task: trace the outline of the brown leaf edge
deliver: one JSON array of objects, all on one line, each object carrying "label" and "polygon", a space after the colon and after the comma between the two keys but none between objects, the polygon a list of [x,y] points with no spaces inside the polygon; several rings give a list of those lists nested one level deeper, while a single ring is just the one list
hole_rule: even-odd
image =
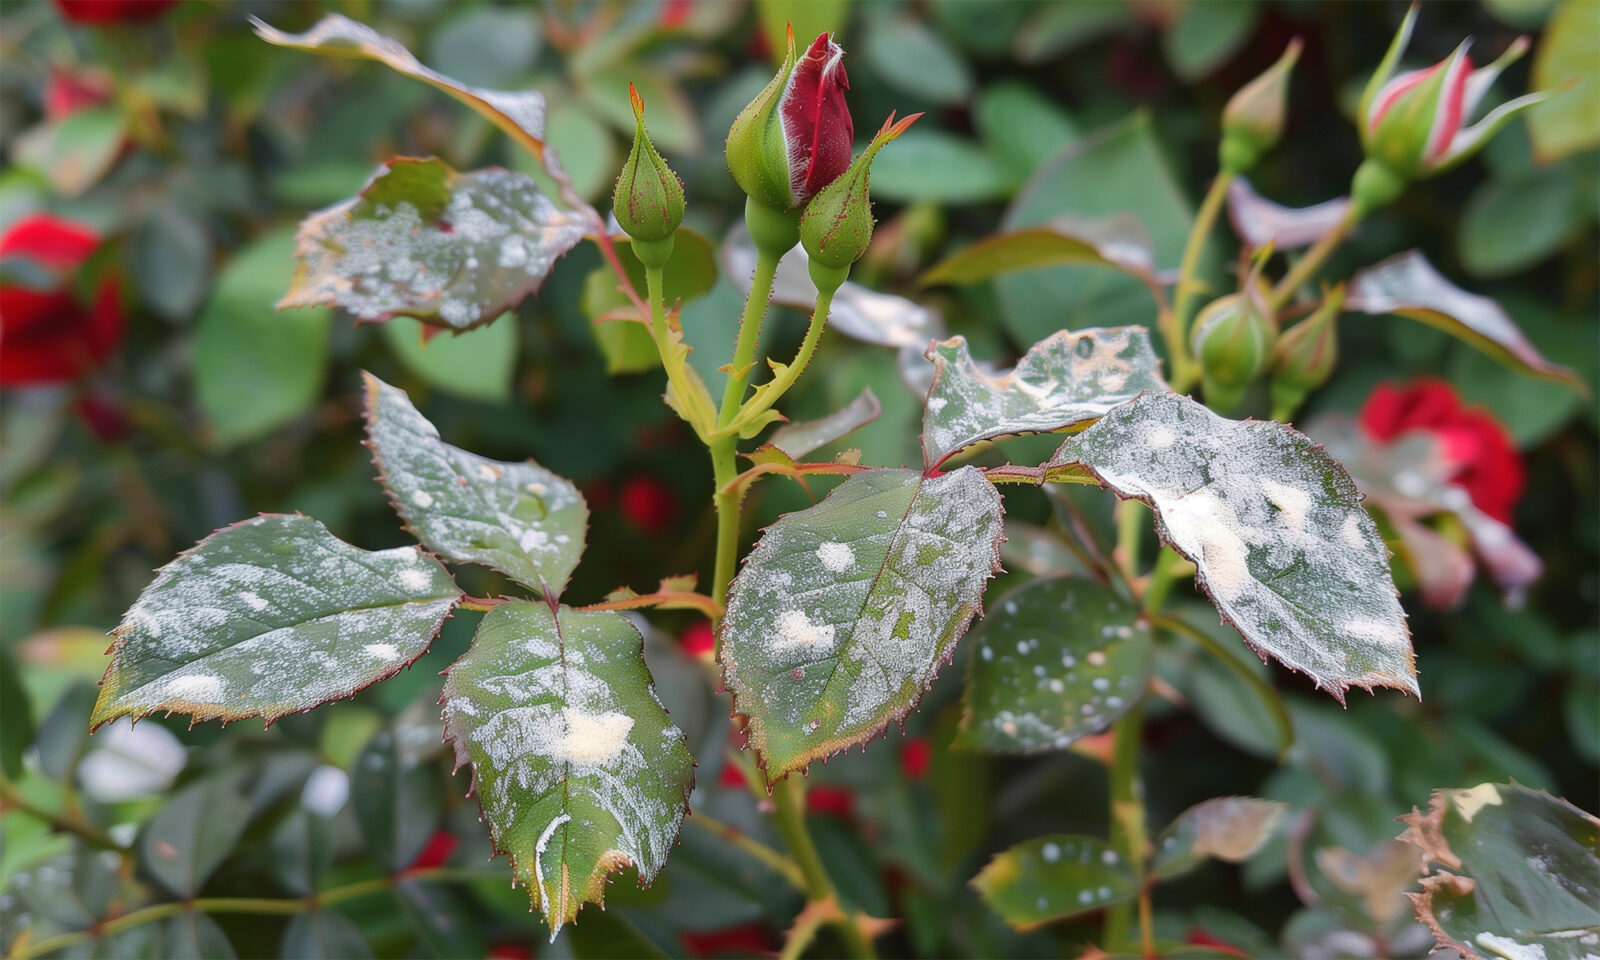
[{"label": "brown leaf edge", "polygon": [[[378,391],[380,386],[389,386],[401,392],[416,410],[415,403],[403,389],[387,383],[366,370],[362,370],[363,387],[362,402],[362,414],[366,429],[366,437],[360,443],[372,453],[371,462],[377,472],[375,479],[401,521],[401,528],[420,542],[425,540],[413,526],[406,501],[395,494],[389,482],[387,469],[372,439],[372,433],[378,417]],[[501,573],[513,581],[536,591],[548,602],[558,602],[571,577],[552,588],[543,582],[527,584],[486,562],[446,558],[451,564],[479,566]],[[497,461],[448,444],[436,435],[435,439],[443,446],[449,446],[486,462],[503,466],[528,465],[554,473],[530,458],[520,462]],[[588,521],[591,515],[584,494],[573,484],[578,500],[583,507],[585,519],[585,543],[590,529]],[[417,410],[419,416],[431,426],[432,422]],[[568,478],[560,477],[566,482],[571,483]]]},{"label": "brown leaf edge", "polygon": [[[1085,471],[1089,477],[1122,500],[1137,500],[1149,507],[1156,520],[1156,532],[1161,545],[1170,548],[1196,566],[1195,584],[1218,612],[1221,623],[1236,631],[1252,651],[1267,665],[1277,659],[1256,645],[1249,635],[1222,610],[1204,575],[1200,564],[1169,540],[1159,511],[1147,497],[1135,495],[1126,495],[1116,489],[1090,465],[1079,461],[1062,459],[1062,454],[1074,438],[1069,438],[1045,465],[1043,469],[1076,468]],[[1371,672],[1346,683],[1325,683],[1313,674],[1279,661],[1280,665],[1296,673],[1302,673],[1311,678],[1317,688],[1325,690],[1342,706],[1346,705],[1345,694],[1350,687],[1360,687],[1371,694],[1375,687],[1386,687],[1421,698],[1416,682],[1415,652],[1407,616],[1401,607],[1401,624],[1408,642],[1406,661],[1411,681],[1387,673]],[[1366,498],[1342,464],[1325,450],[1324,446],[1288,424],[1248,418],[1242,421],[1230,421],[1247,429],[1273,427],[1281,429],[1304,441],[1306,452],[1334,467],[1334,494],[1352,498],[1368,525],[1376,525],[1363,505]],[[1135,403],[1151,391],[1145,391],[1123,405]],[[1390,583],[1397,601],[1401,595],[1390,577]],[[1388,561],[1392,554],[1386,547],[1384,560]]]},{"label": "brown leaf edge", "polygon": [[[426,643],[415,657],[393,664],[367,682],[303,708],[264,712],[260,710],[235,711],[213,705],[180,700],[168,700],[145,709],[121,708],[103,715],[100,711],[108,692],[106,684],[117,664],[117,655],[124,645],[126,624],[122,622],[108,634],[113,640],[105,653],[113,658],[98,684],[101,689],[91,716],[90,731],[91,735],[105,724],[127,716],[134,722],[162,711],[167,718],[175,713],[190,715],[190,729],[202,721],[220,720],[222,725],[259,716],[267,728],[284,716],[308,712],[328,703],[349,698],[413,665],[425,655],[442,630],[444,623],[453,617],[456,609],[453,604],[439,619]],[[258,518],[291,517],[311,517],[299,511],[287,514],[265,513],[216,529],[158,569],[157,573],[195,553],[215,537],[243,526]],[[449,577],[449,572],[434,554],[416,545],[417,552],[435,562]]]},{"label": "brown leaf edge", "polygon": [[[612,876],[630,867],[637,867],[637,881],[640,889],[649,888],[659,872],[648,873],[620,851],[613,849],[603,854],[597,863],[597,870],[578,891],[574,901],[568,866],[562,863],[559,893],[559,919],[549,923],[553,916],[536,884],[520,883],[529,890],[530,908],[542,910],[554,935],[564,924],[576,922],[579,911],[588,903],[594,903],[605,909],[605,887]],[[453,757],[452,778],[464,766],[469,768],[470,785],[467,795],[475,800],[479,809],[479,821],[488,823],[491,846],[491,861],[503,853],[508,857],[513,888],[519,884],[518,860],[514,852],[501,846],[496,823],[484,806],[476,771],[464,738],[451,728],[447,712],[441,711],[444,742],[451,746]],[[691,769],[672,829],[681,840],[682,823],[689,814],[688,804],[695,786],[698,764],[691,755]],[[637,640],[636,654],[644,662],[644,639],[637,627],[627,617],[622,617],[633,630]],[[647,691],[656,702],[654,677],[645,661],[645,670],[650,679]],[[564,653],[565,643],[558,612],[553,615]],[[447,677],[467,654],[463,654],[440,674]],[[687,735],[678,727],[681,740],[687,751]],[[442,691],[438,704],[442,708],[448,697]],[[662,712],[670,717],[670,711],[662,704]]]},{"label": "brown leaf edge", "polygon": [[[722,642],[720,622],[717,631],[718,666],[721,670],[722,689],[728,692],[732,701],[730,716],[737,724],[741,720],[745,721],[746,742],[756,750],[757,765],[767,781],[769,795],[778,782],[796,771],[805,776],[812,762],[829,759],[859,745],[865,754],[867,742],[882,736],[887,740],[890,724],[899,723],[903,735],[906,719],[937,680],[942,668],[952,663],[956,647],[975,617],[983,614],[982,596],[994,574],[1004,572],[1001,560],[1001,546],[1006,540],[1004,533],[1004,500],[990,483],[999,506],[1000,533],[993,545],[989,572],[980,586],[978,599],[953,621],[943,652],[935,662],[932,673],[920,690],[913,690],[903,706],[889,711],[882,721],[854,735],[830,738],[798,754],[786,764],[773,771],[763,746],[765,742],[764,724],[760,718],[739,709],[740,696],[728,679],[727,649]],[[739,585],[739,576],[728,587],[725,609],[731,606]],[[918,481],[918,497],[924,483],[941,475],[930,470],[922,473]],[[783,519],[786,514],[760,530],[764,533]],[[747,564],[754,550],[740,562]],[[881,566],[873,584],[884,572]]]}]

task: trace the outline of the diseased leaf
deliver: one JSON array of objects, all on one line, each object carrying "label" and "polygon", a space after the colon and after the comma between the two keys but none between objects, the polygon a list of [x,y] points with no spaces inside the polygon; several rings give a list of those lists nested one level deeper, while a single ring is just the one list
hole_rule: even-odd
[{"label": "diseased leaf", "polygon": [[1081,464],[1121,498],[1137,498],[1153,506],[1163,540],[1197,565],[1197,582],[1253,649],[1307,675],[1342,702],[1348,686],[1389,686],[1419,695],[1409,634],[1390,574],[1385,546],[1350,477],[1336,461],[1300,433],[1275,422],[1238,422],[1219,417],[1198,403],[1172,393],[1148,393],[1116,409],[1062,446],[1048,466]]},{"label": "diseased leaf", "polygon": [[876,735],[911,710],[979,608],[983,586],[997,568],[1003,511],[999,495],[976,468],[967,467],[931,479],[911,470],[874,470],[852,475],[817,506],[785,516],[769,527],[731,588],[720,638],[720,662],[737,711],[751,718],[750,735],[770,781]]},{"label": "diseased leaf", "polygon": [[817,420],[785,424],[773,432],[768,443],[793,458],[800,458],[849,434],[860,427],[876,420],[883,410],[871,387],[864,387],[859,395],[843,408]]},{"label": "diseased leaf", "polygon": [[412,532],[429,548],[452,562],[485,564],[552,596],[559,596],[584,550],[588,511],[582,496],[571,482],[529,461],[514,463],[485,459],[442,442],[435,427],[420,414],[404,392],[364,372],[368,442],[391,502]]},{"label": "diseased leaf", "polygon": [[554,610],[543,602],[511,601],[495,608],[482,621],[470,650],[448,669],[443,698],[446,736],[454,746],[457,765],[472,763],[474,785],[498,849],[509,853],[516,880],[529,887],[532,903],[543,911],[554,935],[587,902],[602,903],[608,875],[631,865],[646,884],[659,872],[677,835],[693,782],[693,764],[682,732],[672,724],[656,698],[638,630],[621,613]]},{"label": "diseased leaf", "polygon": [[1453,285],[1431,265],[1422,252],[1412,249],[1359,272],[1352,277],[1345,303],[1346,309],[1376,315],[1393,314],[1426,323],[1467,342],[1497,360],[1533,376],[1567,383],[1582,392],[1586,388],[1573,369],[1549,362],[1524,335],[1507,312],[1492,299],[1472,294]]},{"label": "diseased leaf", "polygon": [[962,723],[955,741],[957,745],[998,752],[1019,752],[1066,748],[1082,736],[1102,731],[1141,698],[1152,672],[1152,649],[1148,627],[1139,618],[1139,608],[1106,587],[1089,580],[1058,578],[1031,582],[1007,594],[973,634],[974,653],[969,659]]},{"label": "diseased leaf", "polygon": [[1423,892],[1410,894],[1419,919],[1430,927],[1441,950],[1455,949],[1468,958],[1544,958],[1548,960],[1580,960],[1600,954],[1600,903],[1594,894],[1600,887],[1600,820],[1561,799],[1515,784],[1484,783],[1474,788],[1433,791],[1427,814],[1416,810],[1400,819],[1409,826],[1399,838],[1421,849],[1424,860]]},{"label": "diseased leaf", "polygon": [[375,60],[402,74],[424,81],[464,103],[497,125],[537,157],[548,162],[544,149],[545,121],[545,98],[535,90],[511,92],[472,87],[427,68],[402,44],[366,25],[337,14],[322,17],[310,30],[300,34],[289,34],[272,27],[254,16],[250,18],[257,35],[269,43],[328,55]]},{"label": "diseased leaf", "polygon": [[1087,219],[1070,216],[1058,216],[1043,226],[996,234],[981,240],[938,263],[919,278],[919,285],[970,284],[1013,272],[1051,266],[1077,264],[1106,267],[1119,270],[1148,282],[1155,282],[1155,252],[1148,232],[1140,222],[1128,214],[1116,214],[1102,219]]},{"label": "diseased leaf", "polygon": [[1289,809],[1290,804],[1242,796],[1209,799],[1184,811],[1155,841],[1150,873],[1156,879],[1169,879],[1186,873],[1209,857],[1232,863],[1240,863],[1255,855],[1272,835]]},{"label": "diseased leaf", "polygon": [[1286,207],[1260,196],[1245,177],[1239,176],[1230,183],[1227,194],[1228,215],[1236,235],[1250,247],[1258,249],[1271,245],[1278,252],[1290,251],[1311,245],[1336,227],[1349,210],[1349,197],[1341,197],[1303,208]]},{"label": "diseased leaf", "polygon": [[1147,330],[1139,327],[1057,332],[1032,346],[1011,371],[998,377],[986,374],[974,364],[963,336],[936,342],[926,352],[936,369],[924,412],[922,441],[925,463],[933,468],[967,445],[1004,436],[1065,430],[1094,419],[1147,390],[1166,391]]},{"label": "diseased leaf", "polygon": [[322,304],[344,308],[361,322],[376,323],[401,315],[460,332],[489,322],[537,291],[557,260],[581,240],[588,228],[575,216],[559,210],[528,176],[496,167],[461,175],[438,159],[397,158],[382,165],[358,197],[314,214],[302,222],[296,236],[296,255],[300,262],[289,292],[277,303],[279,309]]},{"label": "diseased leaf", "polygon": [[262,717],[266,722],[348,696],[399,671],[424,653],[462,594],[440,563],[411,546],[367,553],[336,538],[320,522],[302,515],[263,515],[217,531],[161,569],[113,633],[112,658],[90,721],[95,727],[121,716],[137,717],[160,711],[191,714],[195,720]]},{"label": "diseased leaf", "polygon": [[1096,910],[1131,899],[1137,895],[1137,880],[1132,866],[1101,839],[1082,835],[1054,834],[1027,840],[996,855],[971,882],[985,902],[1013,927],[1025,931],[1049,922]]}]

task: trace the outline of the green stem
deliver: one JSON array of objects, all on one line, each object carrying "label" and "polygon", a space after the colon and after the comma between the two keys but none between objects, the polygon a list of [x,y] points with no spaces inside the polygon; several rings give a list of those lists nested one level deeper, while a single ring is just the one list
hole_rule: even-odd
[{"label": "green stem", "polygon": [[[713,579],[710,597],[726,609],[728,588],[733,578],[737,562],[739,536],[741,528],[742,487],[735,489],[732,485],[738,474],[736,455],[736,434],[715,439],[710,442],[714,490],[713,502],[717,523]],[[720,655],[721,634],[719,630],[716,640],[717,646],[716,653]]]},{"label": "green stem", "polygon": [[740,411],[753,367],[762,323],[780,257],[758,249],[758,256],[751,289],[742,315],[726,387],[718,413],[718,427],[726,427]]},{"label": "green stem", "polygon": [[783,876],[793,886],[802,892],[807,890],[806,879],[794,860],[758,841],[734,827],[696,810],[683,822],[699,827],[739,848],[764,865]]},{"label": "green stem", "polygon": [[835,290],[819,289],[807,331],[792,363],[782,368],[771,381],[761,385],[735,419],[735,423],[750,423],[772,408],[791,387],[808,365],[816,351],[830,311]]},{"label": "green stem", "polygon": [[1181,555],[1169,547],[1163,547],[1159,552],[1143,597],[1143,609],[1147,615],[1157,614],[1164,604],[1173,587],[1183,576],[1192,574],[1194,568]]},{"label": "green stem", "polygon": [[487,875],[482,871],[447,868],[435,868],[364,880],[302,898],[280,899],[233,897],[200,898],[157,904],[127,913],[86,930],[63,934],[30,944],[11,956],[16,960],[28,960],[93,939],[108,937],[136,927],[191,911],[207,913],[238,913],[264,915],[292,915],[384,891],[400,880],[445,882],[480,878]]},{"label": "green stem", "polygon": [[1199,374],[1198,367],[1189,351],[1188,330],[1193,315],[1192,310],[1200,282],[1197,275],[1202,254],[1218,217],[1234,174],[1222,169],[1213,181],[1202,202],[1188,236],[1182,259],[1174,299],[1171,339],[1168,346],[1173,365],[1173,389],[1180,393],[1192,386]]},{"label": "green stem", "polygon": [[[1149,844],[1146,827],[1142,785],[1138,772],[1138,749],[1141,732],[1142,708],[1136,705],[1113,724],[1114,741],[1110,782],[1111,844],[1134,869],[1139,888],[1143,889],[1145,882],[1144,866]],[[1130,935],[1136,908],[1142,911],[1148,909],[1141,903],[1126,901],[1107,908],[1103,935],[1103,949],[1113,952],[1124,950],[1131,941]],[[1152,956],[1153,944],[1143,943],[1144,956]],[[1141,928],[1147,926],[1141,918]]]},{"label": "green stem", "polygon": [[1361,215],[1353,204],[1346,214],[1332,230],[1319,239],[1272,290],[1267,299],[1268,309],[1275,314],[1294,296],[1296,292],[1313,278],[1331,255],[1349,235],[1360,221]]},{"label": "green stem", "polygon": [[[805,824],[805,786],[803,781],[792,775],[778,783],[772,795],[775,824],[804,876],[808,898],[813,903],[838,903],[838,897]],[[852,958],[871,958],[877,955],[853,917],[847,917],[837,925]]]}]

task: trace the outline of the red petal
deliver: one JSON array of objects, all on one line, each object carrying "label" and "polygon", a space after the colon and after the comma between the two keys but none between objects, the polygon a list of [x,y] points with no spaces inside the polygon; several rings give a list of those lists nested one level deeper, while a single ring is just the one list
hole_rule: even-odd
[{"label": "red petal", "polygon": [[99,234],[86,225],[47,214],[35,214],[16,221],[0,240],[0,256],[24,256],[53,269],[67,270],[78,266],[92,254],[99,244]]},{"label": "red petal", "polygon": [[780,106],[786,136],[791,170],[796,176],[792,185],[797,203],[803,203],[846,170],[850,164],[854,133],[853,122],[843,95],[850,85],[843,63],[843,49],[824,32],[818,36],[795,67]]},{"label": "red petal", "polygon": [[901,768],[907,777],[914,780],[921,779],[926,775],[931,759],[931,746],[925,738],[916,738],[905,741],[900,753]]}]

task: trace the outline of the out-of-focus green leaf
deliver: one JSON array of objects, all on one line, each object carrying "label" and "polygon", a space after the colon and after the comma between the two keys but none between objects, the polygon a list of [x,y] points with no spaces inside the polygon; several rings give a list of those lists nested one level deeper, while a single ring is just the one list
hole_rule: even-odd
[{"label": "out-of-focus green leaf", "polygon": [[89,730],[84,721],[94,706],[97,691],[93,685],[80,683],[72,685],[45,717],[37,729],[36,745],[41,769],[47,776],[57,780],[68,780],[88,746]]},{"label": "out-of-focus green leaf", "polygon": [[351,772],[351,793],[353,809],[368,849],[376,860],[392,873],[402,870],[415,861],[433,835],[442,810],[442,799],[437,771],[430,766],[418,763],[413,745],[402,742],[392,729],[379,730],[357,759]]},{"label": "out-of-focus green leaf", "polygon": [[1150,677],[1152,665],[1149,629],[1138,617],[1138,608],[1095,581],[1061,578],[1031,582],[1004,596],[974,632],[964,700],[965,710],[955,744],[994,752],[1018,752],[1065,748],[1082,736],[1102,731],[1140,700]]},{"label": "out-of-focus green leaf", "polygon": [[775,65],[781,63],[785,56],[787,31],[792,28],[797,48],[802,51],[823,31],[838,34],[847,28],[852,0],[756,0],[755,4],[769,53]]},{"label": "out-of-focus green leaf", "polygon": [[1462,262],[1467,271],[1478,277],[1498,277],[1516,273],[1535,265],[1553,255],[1587,219],[1578,198],[1574,174],[1559,168],[1516,179],[1489,179],[1480,184],[1469,199],[1461,217],[1459,240]]},{"label": "out-of-focus green leaf", "polygon": [[1120,270],[1148,285],[1154,284],[1154,253],[1148,233],[1138,221],[1124,215],[1116,215],[1093,222],[1064,216],[1045,225],[991,235],[951,255],[928,270],[918,281],[924,285],[948,283],[969,284],[1012,273],[1052,266],[1083,264]]},{"label": "out-of-focus green leaf", "polygon": [[31,700],[19,677],[19,667],[8,652],[0,652],[0,770],[7,778],[16,779],[22,774],[22,753],[33,740],[34,728]]},{"label": "out-of-focus green leaf", "polygon": [[322,879],[331,865],[336,846],[329,818],[298,808],[286,818],[274,832],[271,841],[274,873],[285,886],[299,896],[309,896],[319,891]]},{"label": "out-of-focus green leaf", "polygon": [[920,20],[904,16],[869,16],[862,35],[862,55],[867,65],[892,87],[904,94],[941,104],[963,103],[971,94],[974,80],[967,62],[950,49],[943,39]]},{"label": "out-of-focus green leaf", "polygon": [[90,106],[33,128],[18,136],[13,155],[20,166],[34,170],[46,178],[57,193],[70,198],[83,195],[106,175],[115,163],[127,136],[127,125],[121,111],[115,107]]},{"label": "out-of-focus green leaf", "polygon": [[1193,82],[1211,74],[1234,56],[1250,38],[1261,15],[1261,7],[1257,0],[1207,0],[1186,4],[1177,20],[1162,33],[1162,45],[1167,61],[1180,78]]},{"label": "out-of-focus green leaf", "polygon": [[1145,391],[1166,391],[1146,329],[1136,328],[1061,331],[1033,345],[1010,372],[996,378],[977,369],[962,336],[932,343],[926,355],[936,366],[925,409],[922,434],[925,464],[931,468],[973,443],[1026,433],[1050,433],[1079,427]]},{"label": "out-of-focus green leaf", "polygon": [[517,357],[518,330],[516,314],[508,313],[486,326],[459,334],[438,334],[424,340],[427,329],[416,319],[400,317],[382,325],[383,334],[390,348],[408,371],[440,390],[463,398],[496,404],[509,402]]},{"label": "out-of-focus green leaf", "polygon": [[[615,133],[581,104],[562,101],[551,106],[547,120],[547,136],[549,147],[556,152],[578,195],[593,203],[611,195],[621,163]],[[558,195],[559,185],[547,174],[538,158],[520,151],[512,160],[512,168],[531,176],[548,195]]]},{"label": "out-of-focus green leaf", "polygon": [[438,159],[395,158],[381,167],[357,198],[307,217],[297,230],[295,252],[299,264],[288,292],[278,302],[278,309],[318,305],[337,306],[349,311],[361,322],[382,322],[394,316],[413,316],[428,323],[459,331],[487,324],[537,291],[557,260],[578,243],[587,229],[576,217],[557,208],[527,176],[497,167],[461,175]]},{"label": "out-of-focus green leaf", "polygon": [[307,960],[354,960],[371,957],[372,953],[360,929],[348,918],[336,910],[329,908],[318,908],[293,916],[285,928],[280,948],[282,957],[303,958]]},{"label": "out-of-focus green leaf", "polygon": [[1587,0],[1565,0],[1556,11],[1540,39],[1532,70],[1531,88],[1537,90],[1555,89],[1574,81],[1573,88],[1532,109],[1527,122],[1536,153],[1542,162],[1549,163],[1600,145],[1600,48],[1593,40],[1600,32],[1600,6]]},{"label": "out-of-focus green leaf", "polygon": [[187,910],[164,922],[158,955],[168,960],[232,960],[238,956],[228,937],[219,924],[209,916],[194,910]]},{"label": "out-of-focus green leaf", "polygon": [[984,202],[1004,196],[1008,189],[1007,175],[996,160],[978,143],[938,129],[924,129],[919,125],[913,127],[877,156],[872,167],[872,193],[875,198],[902,203],[923,202],[955,204]]},{"label": "out-of-focus green leaf", "polygon": [[251,805],[242,788],[241,771],[234,769],[208,775],[175,792],[144,829],[140,846],[141,860],[145,868],[173,893],[181,897],[191,897],[197,894],[211,875],[229,855],[249,824]]},{"label": "out-of-focus green leaf", "polygon": [[1267,841],[1291,807],[1286,803],[1241,796],[1209,799],[1185,811],[1155,839],[1150,874],[1157,879],[1169,879],[1186,873],[1209,857],[1232,863],[1239,863],[1255,855]]},{"label": "out-of-focus green leaf", "polygon": [[514,463],[489,460],[441,442],[437,429],[420,414],[403,391],[365,374],[367,432],[383,484],[396,510],[426,547],[457,563],[483,563],[551,596],[559,596],[584,550],[588,511],[583,499],[571,482],[529,461]]},{"label": "out-of-focus green leaf", "polygon": [[210,278],[212,253],[210,236],[200,223],[176,207],[168,206],[158,209],[145,219],[132,235],[128,253],[130,270],[139,285],[141,296],[156,312],[171,320],[187,319],[197,308],[203,299]]},{"label": "out-of-focus green leaf", "polygon": [[1395,594],[1384,544],[1345,468],[1302,434],[1275,422],[1233,422],[1180,395],[1148,392],[1102,417],[1094,426],[1066,442],[1049,465],[1086,467],[1120,497],[1142,499],[1154,508],[1163,540],[1198,566],[1197,582],[1253,649],[1307,675],[1342,703],[1347,687],[1389,686],[1418,695],[1409,631]]},{"label": "out-of-focus green leaf", "polygon": [[847,405],[831,414],[813,421],[784,424],[771,434],[769,443],[792,458],[799,458],[848,435],[857,429],[876,420],[883,410],[871,387],[865,387],[859,395]]},{"label": "out-of-focus green leaf", "polygon": [[554,934],[587,902],[602,902],[608,875],[632,865],[646,883],[662,868],[684,815],[693,779],[693,763],[682,736],[655,698],[639,631],[615,611],[583,612],[539,602],[508,601],[484,616],[469,652],[449,668],[443,695],[446,735],[455,746],[457,765],[472,763],[474,784],[497,847],[510,855],[514,874],[543,912]]},{"label": "out-of-focus green leaf", "polygon": [[453,76],[469,86],[506,87],[518,80],[532,67],[539,53],[541,37],[537,11],[529,8],[501,8],[480,6],[465,8],[439,25],[432,31],[428,41],[428,56],[441,72]]},{"label": "out-of-focus green leaf", "polygon": [[996,855],[970,883],[985,901],[1014,928],[1028,930],[1048,922],[1096,910],[1134,898],[1138,892],[1134,868],[1101,840],[1089,836],[1054,834],[1022,842]]},{"label": "out-of-focus green leaf", "polygon": [[1078,136],[1077,125],[1053,101],[1028,84],[1009,81],[986,85],[980,92],[974,107],[974,122],[986,146],[1014,183],[1021,184],[1045,163],[1057,155]]},{"label": "out-of-focus green leaf", "polygon": [[449,885],[428,883],[402,878],[394,884],[394,892],[401,909],[422,946],[438,958],[475,957],[485,953],[479,921],[465,905],[460,894]]},{"label": "out-of-focus green leaf", "polygon": [[1463,291],[1438,272],[1420,251],[1412,250],[1360,271],[1352,277],[1345,308],[1374,315],[1393,314],[1426,323],[1461,339],[1491,356],[1530,375],[1566,383],[1581,391],[1586,388],[1571,369],[1548,361],[1523,334],[1503,308],[1492,299]]},{"label": "out-of-focus green leaf", "polygon": [[96,726],[121,716],[139,717],[158,711],[186,713],[198,720],[262,717],[266,722],[349,695],[395,673],[423,654],[461,594],[440,563],[413,546],[369,553],[344,543],[313,518],[297,515],[263,515],[215,532],[162,569],[113,633],[112,659],[90,722]]},{"label": "out-of-focus green leaf", "polygon": [[195,388],[198,402],[209,423],[212,443],[227,448],[262,436],[308,410],[320,394],[328,363],[329,310],[319,308],[274,315],[270,305],[289,284],[293,269],[293,235],[287,229],[266,233],[235,255],[216,280],[211,298],[200,316],[194,342]]},{"label": "out-of-focus green leaf", "polygon": [[1427,813],[1415,810],[1401,819],[1408,827],[1400,838],[1420,849],[1424,859],[1423,893],[1412,895],[1418,917],[1433,931],[1440,949],[1455,949],[1466,957],[1544,957],[1548,960],[1575,960],[1594,956],[1600,946],[1600,904],[1593,895],[1600,886],[1600,820],[1564,801],[1520,785],[1485,783],[1472,788],[1434,790]]},{"label": "out-of-focus green leaf", "polygon": [[784,516],[764,533],[732,587],[721,629],[721,663],[738,711],[751,719],[750,740],[761,755],[769,781],[872,737],[912,710],[976,612],[984,585],[997,567],[1002,511],[999,495],[976,468],[964,468],[930,479],[910,470],[875,470],[853,475],[814,507]]},{"label": "out-of-focus green leaf", "polygon": [[615,130],[631,137],[636,125],[628,90],[631,82],[645,103],[648,113],[648,129],[653,142],[671,163],[672,154],[695,154],[702,148],[693,104],[673,76],[655,67],[632,63],[605,67],[585,78],[579,94],[581,100],[595,116],[609,124]]}]

